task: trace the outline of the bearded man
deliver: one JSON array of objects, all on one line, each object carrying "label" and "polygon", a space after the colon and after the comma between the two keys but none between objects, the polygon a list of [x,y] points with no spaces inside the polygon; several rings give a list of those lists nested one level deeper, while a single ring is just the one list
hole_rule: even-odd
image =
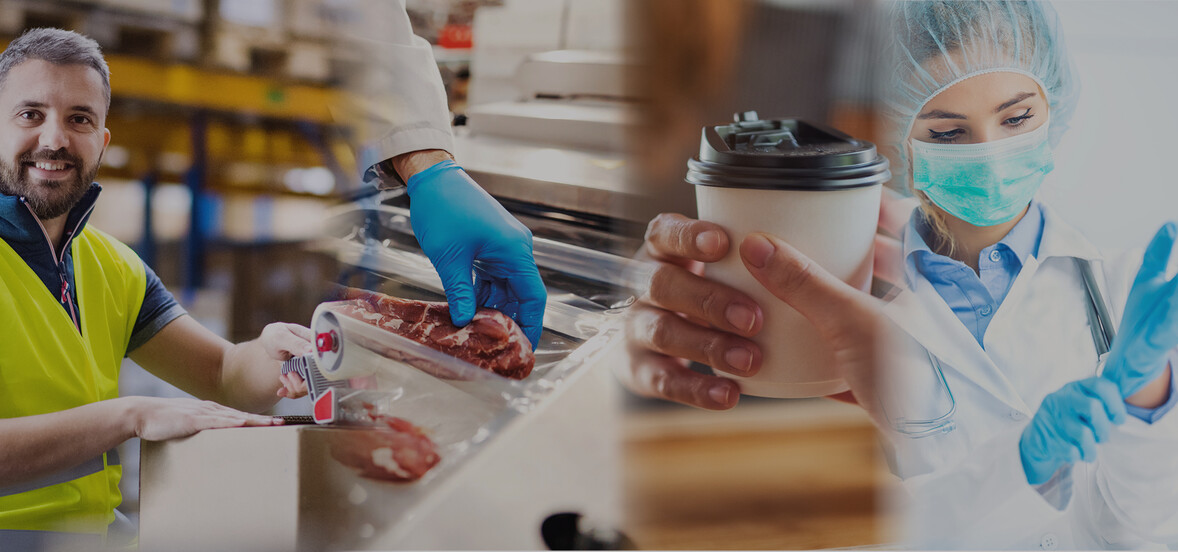
[{"label": "bearded man", "polygon": [[[34,28],[15,40],[0,56],[0,550],[71,549],[95,550],[108,546],[107,533],[121,499],[118,487],[121,471],[115,447],[131,437],[160,440],[186,436],[210,428],[279,424],[282,420],[240,411],[264,411],[289,392],[280,380],[279,361],[310,351],[310,331],[294,324],[269,324],[257,340],[233,346],[189,317],[155,275],[130,248],[86,223],[102,188],[93,181],[112,134],[104,127],[111,97],[108,67],[94,41],[70,31]],[[117,380],[123,356],[189,393],[209,400],[118,397]]]}]

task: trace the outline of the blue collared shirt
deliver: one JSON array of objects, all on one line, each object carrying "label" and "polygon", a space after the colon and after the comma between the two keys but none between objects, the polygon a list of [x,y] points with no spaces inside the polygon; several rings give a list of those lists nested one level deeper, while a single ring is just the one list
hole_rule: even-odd
[{"label": "blue collared shirt", "polygon": [[904,242],[905,271],[911,287],[917,274],[925,277],[984,349],[983,338],[989,324],[1028,257],[1037,255],[1043,228],[1043,215],[1038,203],[1033,200],[1026,214],[1001,241],[982,250],[979,255],[977,274],[965,263],[932,252],[923,236],[931,236],[933,230],[919,209],[914,212],[905,231]]},{"label": "blue collared shirt", "polygon": [[[982,250],[979,255],[978,273],[962,262],[932,252],[924,236],[931,236],[933,230],[920,209],[915,210],[904,233],[903,246],[905,273],[909,286],[913,285],[918,274],[924,276],[984,349],[983,337],[989,324],[1005,297],[1028,257],[1037,255],[1044,228],[1043,212],[1038,201],[1032,201],[1026,214],[999,242]],[[1172,381],[1172,390],[1167,402],[1153,410],[1126,404],[1128,413],[1151,424],[1173,408],[1178,401],[1178,394],[1172,391],[1178,381]],[[1171,366],[1176,355],[1170,354]],[[1172,378],[1178,379],[1178,374],[1172,374]]]}]

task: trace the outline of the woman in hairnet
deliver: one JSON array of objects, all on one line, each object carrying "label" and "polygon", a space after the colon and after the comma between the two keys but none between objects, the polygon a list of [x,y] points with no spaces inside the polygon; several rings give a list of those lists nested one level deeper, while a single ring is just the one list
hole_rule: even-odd
[{"label": "woman in hairnet", "polygon": [[1107,258],[1035,196],[1053,166],[1052,151],[1063,135],[1079,92],[1052,7],[1035,1],[914,1],[893,4],[895,71],[886,102],[902,178],[920,202],[902,236],[906,289],[884,308],[905,336],[887,380],[893,389],[884,395],[893,465],[910,494],[909,535],[921,546],[1020,549],[1140,548],[1178,542],[1178,425],[1171,365],[1178,340],[1178,280],[1165,277],[1176,233],[1173,222],[1160,228],[1143,256]]}]

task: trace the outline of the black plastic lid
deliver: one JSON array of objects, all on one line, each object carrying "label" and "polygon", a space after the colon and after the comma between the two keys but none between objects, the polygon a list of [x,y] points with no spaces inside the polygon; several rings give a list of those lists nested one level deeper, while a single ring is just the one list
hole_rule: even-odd
[{"label": "black plastic lid", "polygon": [[879,155],[873,143],[853,138],[835,129],[795,119],[759,120],[755,111],[736,114],[733,124],[704,127],[699,156],[688,161],[687,182],[696,185],[723,187],[792,190],[832,190],[878,185],[890,179],[887,159]]}]

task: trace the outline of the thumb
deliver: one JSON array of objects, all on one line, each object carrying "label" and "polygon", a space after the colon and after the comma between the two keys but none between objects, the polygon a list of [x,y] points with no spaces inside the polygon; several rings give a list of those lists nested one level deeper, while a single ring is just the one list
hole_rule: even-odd
[{"label": "thumb", "polygon": [[740,245],[740,255],[747,269],[767,290],[802,314],[822,334],[829,337],[838,334],[844,322],[855,318],[855,314],[862,308],[863,294],[831,274],[785,242],[769,234],[753,233],[746,237]]},{"label": "thumb", "polygon": [[434,264],[437,270],[442,282],[450,309],[451,320],[457,326],[461,327],[467,325],[474,316],[476,308],[475,291],[473,283],[473,261],[467,258],[462,258]]},{"label": "thumb", "polygon": [[290,332],[299,338],[309,342],[314,341],[314,333],[308,328],[299,324],[287,323],[285,326]]},{"label": "thumb", "polygon": [[314,340],[314,336],[310,329],[300,325],[287,323],[283,326],[287,331],[284,337],[283,346],[295,356],[313,352],[314,348],[313,344]]}]

